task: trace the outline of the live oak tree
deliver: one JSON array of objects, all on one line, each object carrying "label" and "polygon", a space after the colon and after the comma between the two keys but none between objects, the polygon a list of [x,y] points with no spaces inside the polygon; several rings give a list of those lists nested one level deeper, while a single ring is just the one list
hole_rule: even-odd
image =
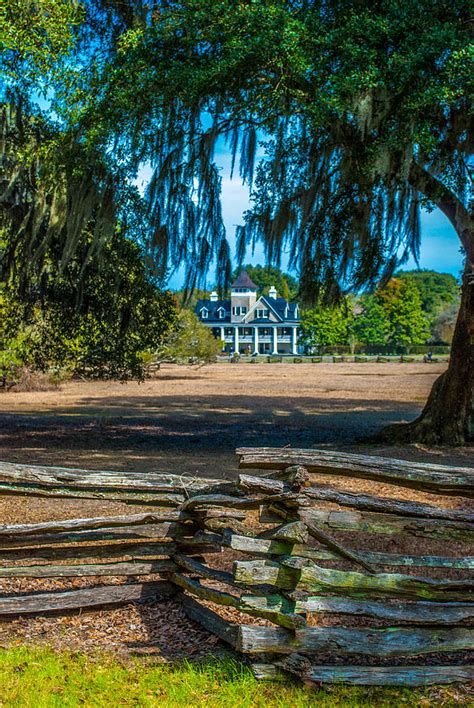
[{"label": "live oak tree", "polygon": [[[193,287],[215,261],[220,286],[224,288],[230,277],[229,251],[220,206],[220,176],[213,157],[218,138],[227,139],[241,178],[252,186],[252,206],[238,231],[239,255],[243,260],[246,245],[263,240],[268,261],[279,266],[282,252],[288,252],[292,265],[301,271],[303,292],[336,299],[344,289],[371,287],[389,278],[395,267],[410,253],[417,255],[420,237],[419,209],[437,207],[444,213],[458,234],[465,258],[461,301],[448,370],[437,380],[420,419],[389,433],[405,439],[459,444],[474,437],[472,417],[474,378],[474,226],[470,197],[472,141],[472,62],[470,4],[465,0],[446,3],[435,0],[385,0],[377,3],[367,0],[191,0],[183,1],[84,0],[85,19],[77,32],[75,79],[56,91],[55,109],[81,143],[116,159],[116,174],[133,176],[140,164],[148,163],[154,171],[147,194],[150,249],[159,265],[188,263],[187,285]],[[264,159],[258,161],[257,141],[264,140]]]},{"label": "live oak tree", "polygon": [[[58,368],[95,377],[124,379],[144,377],[148,352],[151,357],[176,321],[177,309],[173,295],[162,290],[162,281],[146,262],[139,229],[133,223],[143,212],[141,200],[132,186],[119,192],[116,179],[112,190],[112,173],[103,157],[86,149],[57,126],[52,125],[17,96],[11,95],[0,108],[0,145],[2,156],[2,171],[0,177],[0,373],[14,378],[22,367],[45,371]],[[134,212],[126,218],[119,211],[120,201]]]},{"label": "live oak tree", "polygon": [[12,278],[0,298],[0,373],[11,373],[15,379],[15,370],[25,366],[35,370],[45,371],[60,368],[71,373],[97,378],[109,378],[123,380],[144,378],[148,361],[154,359],[156,351],[175,325],[178,313],[175,300],[171,293],[162,291],[144,262],[140,247],[118,231],[102,249],[101,258],[86,258],[93,238],[88,232],[82,235],[75,254],[64,267],[60,268],[62,245],[59,240],[51,244],[47,253],[47,268],[36,278],[30,269],[30,280],[26,289],[21,282]]}]

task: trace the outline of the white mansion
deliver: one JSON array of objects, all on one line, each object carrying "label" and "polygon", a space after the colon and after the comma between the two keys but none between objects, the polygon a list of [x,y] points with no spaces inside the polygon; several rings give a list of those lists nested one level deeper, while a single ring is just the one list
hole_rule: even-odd
[{"label": "white mansion", "polygon": [[243,270],[232,285],[230,300],[219,300],[216,292],[212,292],[209,300],[198,300],[195,311],[201,322],[213,329],[214,336],[224,342],[223,348],[227,351],[255,354],[298,354],[300,350],[298,343],[299,327],[300,320],[298,304],[287,302],[284,298],[278,297],[276,289],[272,287],[268,295],[257,297],[257,287]]}]

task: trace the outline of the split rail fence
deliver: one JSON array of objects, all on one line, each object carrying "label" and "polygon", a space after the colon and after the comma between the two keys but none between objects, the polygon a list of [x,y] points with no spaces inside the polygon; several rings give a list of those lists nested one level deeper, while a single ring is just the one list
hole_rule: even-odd
[{"label": "split rail fence", "polygon": [[[356,684],[421,685],[468,680],[474,678],[474,595],[472,543],[474,536],[474,515],[465,502],[474,496],[474,470],[327,451],[260,448],[238,450],[242,472],[235,483],[158,474],[124,474],[0,463],[0,493],[59,498],[99,499],[151,506],[148,512],[118,516],[0,526],[0,582],[6,578],[91,578],[94,584],[74,590],[0,595],[0,617],[84,609],[174,595],[182,602],[188,616],[248,657],[257,678],[283,680],[293,675],[310,682],[340,682]],[[403,488],[402,499],[349,492],[314,480],[313,474],[342,478],[372,480]],[[459,508],[443,508],[437,504],[405,500],[407,488],[457,498]],[[411,553],[396,551],[398,539],[411,539]],[[448,553],[427,554],[426,547],[431,544],[437,549],[448,543]]]}]

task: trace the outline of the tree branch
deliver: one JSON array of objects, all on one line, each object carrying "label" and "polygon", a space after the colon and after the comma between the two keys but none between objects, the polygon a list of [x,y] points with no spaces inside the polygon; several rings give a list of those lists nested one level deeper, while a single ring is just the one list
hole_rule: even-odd
[{"label": "tree branch", "polygon": [[474,267],[474,227],[473,218],[469,211],[453,192],[452,192],[439,180],[425,169],[418,164],[414,162],[410,169],[408,180],[411,185],[434,203],[447,217],[453,226],[465,250],[468,262],[471,267]]}]

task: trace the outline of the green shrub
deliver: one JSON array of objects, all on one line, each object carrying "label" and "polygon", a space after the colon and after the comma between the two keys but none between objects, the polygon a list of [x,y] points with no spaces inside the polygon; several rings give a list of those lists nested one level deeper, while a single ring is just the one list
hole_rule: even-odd
[{"label": "green shrub", "polygon": [[177,363],[204,364],[215,362],[218,355],[221,351],[222,343],[213,336],[211,329],[202,324],[194,313],[183,309],[179,314],[176,325],[157,352],[158,359],[165,361],[173,361]]}]

